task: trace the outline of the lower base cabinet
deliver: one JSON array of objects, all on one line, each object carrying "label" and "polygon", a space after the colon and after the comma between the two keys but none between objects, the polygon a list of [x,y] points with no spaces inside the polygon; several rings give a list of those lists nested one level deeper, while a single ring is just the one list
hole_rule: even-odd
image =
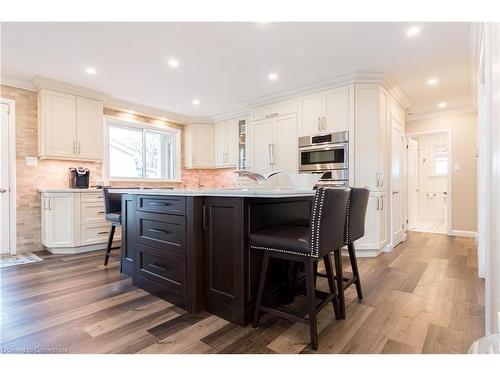
[{"label": "lower base cabinet", "polygon": [[[195,313],[203,309],[239,325],[246,325],[252,321],[263,253],[248,248],[249,233],[275,225],[288,224],[307,219],[310,214],[312,197],[286,199],[222,197],[177,197],[171,199],[165,196],[124,194],[122,198],[122,215],[124,222],[122,236],[121,271],[132,277],[135,285],[185,309],[190,312]],[[276,260],[271,262],[266,294],[266,303],[289,302],[287,286],[291,278],[289,263]]]}]

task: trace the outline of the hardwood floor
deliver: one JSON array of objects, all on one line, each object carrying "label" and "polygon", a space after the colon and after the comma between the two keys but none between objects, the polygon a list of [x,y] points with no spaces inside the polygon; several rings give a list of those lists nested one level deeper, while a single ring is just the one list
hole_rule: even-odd
[{"label": "hardwood floor", "polygon": [[[104,251],[66,256],[38,253],[45,261],[0,270],[2,303],[1,346],[3,352],[96,353],[310,353],[308,326],[292,323],[264,314],[260,328],[240,327],[207,313],[194,316],[133,286],[129,277],[120,275],[117,258],[111,258],[107,267],[103,266]],[[354,286],[347,291],[347,320],[334,321],[333,309],[325,308],[318,315],[319,353],[464,353],[473,341],[484,334],[484,282],[477,277],[476,248],[472,239],[425,233],[409,232],[407,241],[389,253],[385,253],[376,258],[359,258],[359,266],[365,299],[361,303],[357,301]],[[318,279],[318,287],[327,290],[326,280]],[[296,303],[299,309],[304,300],[298,296]],[[345,257],[345,270],[350,271]]]}]

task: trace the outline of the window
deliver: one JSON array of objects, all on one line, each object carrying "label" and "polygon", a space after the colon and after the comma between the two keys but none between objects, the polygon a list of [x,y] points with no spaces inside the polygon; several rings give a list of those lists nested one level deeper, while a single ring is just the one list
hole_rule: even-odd
[{"label": "window", "polygon": [[448,173],[448,153],[447,146],[438,146],[435,148],[434,169],[434,173],[437,175],[447,175]]},{"label": "window", "polygon": [[177,174],[180,170],[177,165],[178,154],[176,150],[179,133],[178,129],[166,129],[139,123],[130,123],[114,119],[107,119],[108,163],[107,170],[109,178],[117,180],[121,179],[146,180],[167,180],[176,179]]}]

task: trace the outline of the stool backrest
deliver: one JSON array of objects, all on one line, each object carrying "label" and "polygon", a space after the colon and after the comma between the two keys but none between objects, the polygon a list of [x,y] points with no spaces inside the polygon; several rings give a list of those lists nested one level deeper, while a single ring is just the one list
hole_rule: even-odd
[{"label": "stool backrest", "polygon": [[121,212],[121,193],[114,193],[110,187],[103,187],[104,196],[105,212],[106,214],[113,213]]},{"label": "stool backrest", "polygon": [[340,248],[344,245],[344,235],[347,205],[349,197],[349,189],[327,188],[320,188],[316,190],[312,211],[310,230],[310,236],[311,252],[313,257],[322,257]]},{"label": "stool backrest", "polygon": [[351,188],[347,212],[345,231],[345,243],[348,244],[364,236],[365,232],[365,220],[369,195],[369,190],[364,188]]}]

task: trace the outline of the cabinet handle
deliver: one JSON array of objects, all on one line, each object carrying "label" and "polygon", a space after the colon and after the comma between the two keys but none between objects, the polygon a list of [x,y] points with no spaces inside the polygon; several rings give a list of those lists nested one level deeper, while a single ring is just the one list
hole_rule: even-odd
[{"label": "cabinet handle", "polygon": [[154,206],[168,206],[169,204],[170,203],[158,202],[150,202],[147,204]]},{"label": "cabinet handle", "polygon": [[321,119],[322,118],[318,117],[318,130],[321,130]]},{"label": "cabinet handle", "polygon": [[326,117],[322,117],[322,120],[323,130],[326,130]]},{"label": "cabinet handle", "polygon": [[47,209],[51,210],[52,208],[52,197],[49,197],[48,204],[49,208]]},{"label": "cabinet handle", "polygon": [[104,211],[100,211],[96,214],[105,214],[105,212]]},{"label": "cabinet handle", "polygon": [[110,233],[108,231],[104,231],[102,232],[98,232],[99,235],[108,234]]},{"label": "cabinet handle", "polygon": [[272,144],[269,144],[268,147],[268,161],[270,166],[274,165],[272,163]]},{"label": "cabinet handle", "polygon": [[377,206],[376,210],[379,211],[380,209],[380,197],[377,197]]},{"label": "cabinet handle", "polygon": [[167,268],[157,263],[152,263],[148,264],[148,265],[153,268],[158,269],[165,272],[166,270],[167,272]]},{"label": "cabinet handle", "polygon": [[204,205],[202,209],[202,220],[203,230],[206,231],[208,227],[207,227],[206,210],[206,206]]},{"label": "cabinet handle", "polygon": [[381,210],[384,210],[384,201],[383,197],[380,197],[381,203]]},{"label": "cabinet handle", "polygon": [[272,164],[274,167],[275,163],[275,146],[276,146],[273,142],[272,147]]},{"label": "cabinet handle", "polygon": [[167,234],[171,232],[164,230],[163,230],[152,228],[149,229],[150,232],[159,233]]}]

